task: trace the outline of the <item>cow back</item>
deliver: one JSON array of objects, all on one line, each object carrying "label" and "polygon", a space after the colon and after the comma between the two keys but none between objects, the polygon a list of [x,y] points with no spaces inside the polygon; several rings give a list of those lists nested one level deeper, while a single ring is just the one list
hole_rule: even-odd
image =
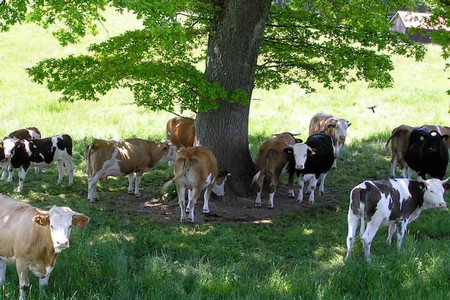
[{"label": "cow back", "polygon": [[166,133],[167,139],[171,141],[176,147],[192,147],[194,143],[195,137],[195,123],[193,119],[181,117],[176,117],[169,120],[166,125]]},{"label": "cow back", "polygon": [[328,171],[331,167],[334,161],[334,157],[333,142],[330,136],[323,133],[320,133],[309,136],[305,143],[314,150],[315,154],[308,157],[305,165],[305,169],[300,171],[301,173],[308,174],[320,174]]},{"label": "cow back", "polygon": [[296,143],[295,139],[292,134],[284,133],[278,135],[274,138],[268,140],[263,143],[259,148],[257,157],[256,161],[256,165],[257,171],[261,170],[265,170],[267,165],[268,155],[270,151],[275,152],[271,155],[272,159],[275,157],[275,153],[279,153],[278,157],[283,158],[284,156],[284,149],[289,145],[293,145]]}]

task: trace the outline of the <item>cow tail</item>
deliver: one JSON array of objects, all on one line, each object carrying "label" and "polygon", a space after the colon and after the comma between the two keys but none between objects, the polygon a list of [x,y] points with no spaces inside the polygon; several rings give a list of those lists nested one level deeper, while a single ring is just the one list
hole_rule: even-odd
[{"label": "cow tail", "polygon": [[85,153],[87,162],[86,171],[88,175],[88,177],[91,177],[92,175],[92,169],[91,164],[92,158],[91,160],[92,151],[95,147],[95,143],[90,143],[86,148],[86,149]]},{"label": "cow tail", "polygon": [[389,143],[393,137],[393,135],[391,135],[387,141],[385,145],[385,148],[388,150]]}]

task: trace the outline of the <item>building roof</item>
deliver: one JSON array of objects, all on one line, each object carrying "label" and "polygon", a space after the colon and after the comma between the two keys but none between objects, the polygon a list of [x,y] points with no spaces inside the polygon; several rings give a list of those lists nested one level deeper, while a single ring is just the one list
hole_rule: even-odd
[{"label": "building roof", "polygon": [[412,28],[423,29],[434,30],[443,29],[450,32],[450,28],[445,25],[443,20],[439,25],[431,26],[426,22],[431,18],[432,14],[430,13],[411,12],[405,11],[397,11],[397,13],[391,18],[391,22],[393,22],[397,16],[400,18],[406,28]]}]

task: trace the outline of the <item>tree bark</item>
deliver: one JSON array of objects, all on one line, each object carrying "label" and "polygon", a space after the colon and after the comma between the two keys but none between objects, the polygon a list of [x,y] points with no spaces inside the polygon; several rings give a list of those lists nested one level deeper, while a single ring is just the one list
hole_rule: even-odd
[{"label": "tree bark", "polygon": [[[205,74],[211,82],[219,82],[230,94],[237,89],[241,89],[247,92],[249,103],[254,86],[256,66],[266,21],[272,0],[226,0],[220,1],[219,8],[215,14],[208,40],[208,50]],[[220,108],[206,112],[198,112],[196,120],[196,137],[199,144],[211,148],[216,156],[220,168],[225,169],[232,174],[227,183],[227,192],[231,191],[241,196],[248,196],[249,187],[254,171],[254,164],[251,159],[248,142],[248,125],[250,104],[244,106],[239,104],[231,104],[218,98]]]}]

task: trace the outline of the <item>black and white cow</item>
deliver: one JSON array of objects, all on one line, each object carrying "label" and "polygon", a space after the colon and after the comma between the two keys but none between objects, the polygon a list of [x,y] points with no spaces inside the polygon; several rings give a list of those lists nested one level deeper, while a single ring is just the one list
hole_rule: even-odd
[{"label": "black and white cow", "polygon": [[10,162],[13,168],[19,169],[19,181],[18,192],[23,192],[23,183],[25,179],[26,173],[30,166],[41,167],[47,167],[57,161],[59,171],[58,184],[61,183],[66,168],[69,174],[69,181],[68,185],[71,186],[73,182],[72,142],[70,135],[59,135],[53,137],[30,140],[18,140],[11,152]]},{"label": "black and white cow", "polygon": [[327,173],[333,164],[334,160],[334,150],[332,138],[328,135],[324,133],[320,133],[309,136],[305,143],[297,143],[292,146],[292,149],[287,148],[285,151],[293,153],[295,161],[295,167],[297,171],[298,179],[300,188],[297,199],[298,203],[303,201],[303,191],[305,179],[303,175],[312,174],[309,176],[309,184],[306,193],[309,194],[309,202],[310,204],[314,203],[314,193],[319,177],[321,177],[321,182],[319,190],[323,195],[324,191],[324,184]]},{"label": "black and white cow", "polygon": [[426,174],[428,174],[432,177],[442,179],[445,175],[447,166],[449,159],[448,149],[445,142],[449,136],[447,135],[441,135],[436,131],[431,131],[424,127],[412,129],[409,142],[404,159],[409,168],[417,172],[420,177],[425,178]]},{"label": "black and white cow", "polygon": [[449,179],[442,181],[438,179],[423,180],[420,176],[418,181],[400,178],[396,179],[369,181],[365,181],[353,188],[350,194],[350,202],[348,214],[348,234],[346,242],[347,246],[347,251],[346,260],[350,257],[354,242],[358,225],[360,221],[360,234],[363,244],[366,260],[370,262],[370,249],[372,241],[377,232],[380,227],[389,225],[387,243],[391,244],[393,234],[397,231],[397,245],[400,250],[403,238],[408,224],[418,218],[421,212],[424,210],[437,207],[446,208],[446,203],[443,196],[444,191],[450,187],[450,183]]},{"label": "black and white cow", "polygon": [[[28,127],[11,132],[2,142],[1,149],[0,151],[3,153],[3,158],[8,157],[10,158],[12,149],[14,148],[16,142],[21,139],[29,140],[41,138],[41,134],[38,128],[34,127]],[[3,180],[7,179],[8,182],[12,182],[13,177],[11,163],[10,165],[9,159],[4,159],[2,162],[2,159],[0,165],[2,172],[0,179]],[[39,168],[35,168],[35,172],[39,174]],[[8,178],[6,176],[8,172]]]}]

